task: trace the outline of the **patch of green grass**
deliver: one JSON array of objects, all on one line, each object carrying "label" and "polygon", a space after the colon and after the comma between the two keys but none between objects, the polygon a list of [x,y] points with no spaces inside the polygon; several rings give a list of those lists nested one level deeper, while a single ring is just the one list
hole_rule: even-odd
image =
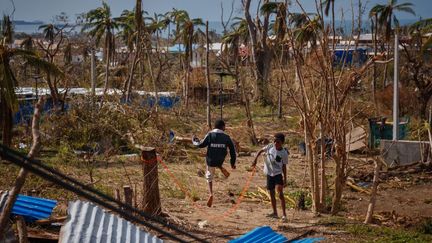
[{"label": "patch of green grass", "polygon": [[338,216],[329,216],[331,217],[326,217],[319,220],[318,223],[320,225],[324,225],[328,226],[335,225],[345,225],[347,222],[346,218]]},{"label": "patch of green grass", "polygon": [[304,195],[304,200],[305,208],[311,208],[312,206],[312,201],[310,193],[300,190],[296,190],[298,191],[290,192],[288,193],[291,198],[293,198],[297,203],[302,194]]},{"label": "patch of green grass", "polygon": [[432,236],[413,231],[406,230],[402,229],[395,229],[387,227],[381,226],[377,227],[377,226],[362,225],[349,225],[344,228],[358,240],[355,242],[368,242],[372,241],[377,242],[400,242],[409,243],[432,242]]}]

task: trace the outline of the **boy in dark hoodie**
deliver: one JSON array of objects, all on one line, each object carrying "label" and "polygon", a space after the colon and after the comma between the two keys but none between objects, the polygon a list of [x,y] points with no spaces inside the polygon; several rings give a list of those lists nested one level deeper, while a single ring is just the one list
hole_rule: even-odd
[{"label": "boy in dark hoodie", "polygon": [[212,182],[216,168],[220,168],[223,174],[227,177],[229,176],[229,172],[222,167],[224,161],[227,154],[227,150],[229,147],[231,168],[235,170],[236,154],[234,144],[229,135],[224,132],[225,128],[225,121],[218,119],[215,123],[214,129],[207,134],[205,138],[201,142],[195,135],[192,140],[192,141],[195,146],[199,148],[207,147],[206,162],[207,166],[206,173],[206,178],[208,183],[209,189],[209,197],[207,202],[207,206],[211,207],[213,200],[213,195]]}]

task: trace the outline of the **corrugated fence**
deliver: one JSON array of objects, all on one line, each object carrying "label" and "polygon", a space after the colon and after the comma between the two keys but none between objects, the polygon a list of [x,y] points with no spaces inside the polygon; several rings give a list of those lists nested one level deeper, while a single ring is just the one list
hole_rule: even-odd
[{"label": "corrugated fence", "polygon": [[60,243],[97,242],[108,242],[117,243],[130,242],[159,243],[164,241],[142,230],[135,225],[117,216],[107,212],[103,209],[88,202],[76,201],[69,203],[68,212],[68,218],[65,225],[62,226],[60,234]]}]

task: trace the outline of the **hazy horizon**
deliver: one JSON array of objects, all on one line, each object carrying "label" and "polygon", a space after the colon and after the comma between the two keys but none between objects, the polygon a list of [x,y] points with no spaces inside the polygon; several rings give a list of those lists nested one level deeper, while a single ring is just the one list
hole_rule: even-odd
[{"label": "hazy horizon", "polygon": [[[73,23],[76,14],[80,14],[101,6],[101,0],[95,0],[91,1],[85,0],[77,0],[73,1],[59,0],[39,0],[35,1],[21,0],[0,0],[1,13],[10,15],[13,11],[13,3],[15,6],[15,11],[13,14],[13,20],[52,22],[53,17],[64,11]],[[185,0],[181,1],[177,0],[143,0],[143,10],[147,11],[151,16],[154,13],[166,13],[174,8],[187,10],[192,18],[200,18],[211,21],[221,21],[221,3],[223,4],[224,12],[224,17],[226,20],[231,10],[231,0]],[[415,16],[405,13],[396,13],[399,19],[406,20],[415,20],[420,18],[428,18],[432,17],[432,8],[428,5],[432,2],[429,0],[421,0],[401,1],[398,2],[410,2],[414,4],[413,8],[417,15]],[[119,16],[124,9],[133,9],[136,0],[124,0],[120,1],[110,0],[105,1],[111,6],[113,17]],[[344,19],[351,19],[351,1],[336,1],[335,10],[336,8],[336,17],[339,21],[344,14]],[[385,4],[387,0],[361,0],[362,4],[366,4],[366,14],[372,6],[378,3]],[[306,12],[313,12],[315,5],[314,1],[308,0],[300,0]],[[233,14],[235,16],[242,15],[241,2],[237,0],[234,5]],[[301,11],[295,2],[291,7],[292,12]],[[257,1],[253,1],[251,8],[251,13],[255,13]]]}]

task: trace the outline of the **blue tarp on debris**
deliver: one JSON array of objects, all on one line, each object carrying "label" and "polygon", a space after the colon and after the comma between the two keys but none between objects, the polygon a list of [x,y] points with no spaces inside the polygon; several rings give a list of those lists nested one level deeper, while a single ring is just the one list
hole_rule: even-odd
[{"label": "blue tarp on debris", "polygon": [[[166,109],[170,109],[174,107],[180,100],[180,97],[176,96],[161,96],[159,97],[158,106]],[[151,107],[153,107],[155,103],[155,97],[149,96],[143,103],[143,105],[148,105]]]},{"label": "blue tarp on debris", "polygon": [[[19,101],[19,103],[18,112],[16,112],[13,118],[14,124],[19,124],[23,123],[26,124],[30,124],[33,116],[35,103],[37,102],[36,98],[32,97],[34,98],[29,98],[22,100]],[[49,97],[44,103],[42,108],[42,112],[45,113],[50,113],[53,109],[54,108],[51,97],[50,99]],[[65,103],[65,110],[69,110],[69,105]]]},{"label": "blue tarp on debris", "polygon": [[[349,65],[356,64],[360,64],[358,65],[364,64],[367,60],[367,50],[363,48],[358,48],[356,51],[353,47],[349,49],[336,49],[334,52],[334,65],[337,66],[343,65],[344,63]],[[359,56],[355,57],[355,55],[356,54]]]},{"label": "blue tarp on debris", "polygon": [[281,234],[279,234],[274,231],[268,226],[264,226],[262,227],[258,227],[242,236],[236,239],[229,241],[229,243],[251,243],[255,242],[266,243],[281,243],[285,242],[302,243],[310,243],[317,242],[325,239],[323,238],[307,238],[291,241],[287,238]]},{"label": "blue tarp on debris", "polygon": [[[33,197],[19,194],[17,199],[12,209],[12,215],[19,215],[24,217],[25,221],[32,222],[37,220],[49,218],[53,210],[57,203],[57,201],[48,199]],[[0,212],[2,209],[6,201],[9,192],[6,192],[1,195],[0,200]]]}]

